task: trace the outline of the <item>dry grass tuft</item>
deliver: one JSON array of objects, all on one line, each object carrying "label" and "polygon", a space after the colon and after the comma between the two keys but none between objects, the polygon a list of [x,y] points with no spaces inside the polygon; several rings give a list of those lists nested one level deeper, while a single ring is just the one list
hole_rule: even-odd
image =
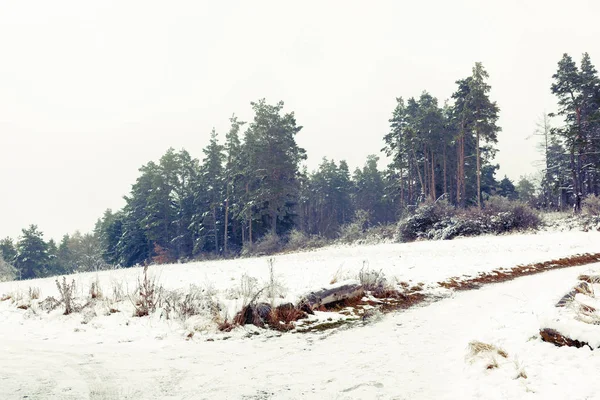
[{"label": "dry grass tuft", "polygon": [[37,287],[30,287],[28,288],[28,292],[29,298],[32,300],[41,298],[40,297],[40,289]]},{"label": "dry grass tuft", "polygon": [[224,332],[229,332],[234,329],[235,325],[226,319],[218,325],[218,330]]},{"label": "dry grass tuft", "polygon": [[89,294],[92,299],[102,299],[103,295],[103,293],[100,287],[99,280],[97,276],[94,282],[93,280],[90,286]]},{"label": "dry grass tuft", "polygon": [[508,358],[508,353],[503,349],[494,345],[478,341],[471,341],[468,346],[469,348],[469,354],[474,357],[483,353],[494,353],[504,358]]},{"label": "dry grass tuft", "polygon": [[3,295],[0,297],[0,301],[6,301],[11,299],[13,297],[9,294],[5,294],[7,295]]},{"label": "dry grass tuft", "polygon": [[307,313],[295,307],[290,303],[281,305],[271,310],[268,315],[267,320],[267,325],[276,330],[283,331],[288,331],[294,329],[295,325],[294,322],[307,317]]},{"label": "dry grass tuft", "polygon": [[335,284],[341,280],[342,280],[343,273],[343,269],[342,266],[340,266],[335,273],[330,281],[331,286],[332,285]]}]

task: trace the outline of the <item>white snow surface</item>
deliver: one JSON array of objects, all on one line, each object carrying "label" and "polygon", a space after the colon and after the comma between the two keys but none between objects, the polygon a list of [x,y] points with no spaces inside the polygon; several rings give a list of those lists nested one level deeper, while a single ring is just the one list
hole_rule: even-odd
[{"label": "white snow surface", "polygon": [[[438,302],[387,315],[367,323],[316,333],[281,334],[248,326],[226,333],[216,332],[212,321],[198,316],[183,322],[161,318],[159,312],[144,318],[131,317],[131,305],[121,304],[122,312],[91,317],[77,313],[65,317],[59,310],[51,312],[18,309],[10,300],[0,302],[0,399],[133,399],[475,399],[536,398],[587,399],[600,398],[600,382],[591,375],[600,368],[600,353],[588,349],[558,348],[539,339],[539,327],[555,317],[554,304],[575,285],[578,274],[600,268],[599,264],[547,272],[472,291],[454,293]],[[306,292],[328,285],[336,274],[340,280],[354,279],[363,266],[384,272],[388,278],[422,284],[433,291],[437,282],[456,276],[470,276],[500,268],[554,259],[587,252],[600,252],[600,232],[549,232],[534,234],[478,237],[444,241],[331,248],[273,257],[276,276],[287,289],[281,301],[295,301]],[[212,287],[216,297],[234,311],[242,300],[232,298],[232,289],[238,287],[243,273],[264,283],[268,278],[267,258],[259,258],[150,267],[150,271],[165,288]],[[29,287],[40,288],[42,298],[58,295],[53,278],[28,281],[0,283],[0,294],[27,294]],[[141,272],[140,268],[99,272],[100,285],[106,293],[115,284],[132,291]],[[468,356],[468,344],[475,339],[506,349],[508,359],[491,355]],[[84,297],[97,274],[74,275],[79,294]],[[495,358],[498,368],[486,369],[491,358]],[[198,332],[189,340],[184,340],[189,331]]]}]

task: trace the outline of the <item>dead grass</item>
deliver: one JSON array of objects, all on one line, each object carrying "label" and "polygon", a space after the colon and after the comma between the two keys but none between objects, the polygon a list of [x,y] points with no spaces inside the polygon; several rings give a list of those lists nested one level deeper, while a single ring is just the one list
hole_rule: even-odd
[{"label": "dead grass", "polygon": [[587,343],[576,340],[574,340],[564,336],[556,330],[548,328],[540,329],[540,335],[543,341],[551,343],[558,347],[567,346],[579,348],[587,346],[592,350],[594,349]]},{"label": "dead grass", "polygon": [[0,297],[0,301],[6,301],[11,299],[13,297],[9,294],[5,294],[7,295],[3,295]]},{"label": "dead grass", "polygon": [[229,332],[236,327],[235,326],[232,322],[230,322],[226,319],[218,325],[218,330],[224,332]]},{"label": "dead grass", "polygon": [[98,276],[94,281],[92,281],[90,287],[89,294],[92,299],[100,299],[103,297],[103,293],[100,287]]},{"label": "dead grass", "polygon": [[479,341],[471,341],[468,345],[469,350],[469,354],[474,357],[479,355],[482,353],[494,353],[504,358],[508,358],[508,353],[503,349],[497,346]]},{"label": "dead grass", "polygon": [[280,331],[289,331],[295,328],[295,322],[299,320],[307,317],[307,313],[297,308],[291,304],[285,304],[272,309],[267,318],[267,325],[273,329]]},{"label": "dead grass", "polygon": [[156,307],[159,301],[160,293],[160,287],[158,286],[156,278],[149,275],[148,272],[148,268],[147,264],[144,268],[142,277],[138,279],[138,286],[135,295],[135,301],[132,300],[135,310],[133,315],[139,317],[147,316],[156,310]]},{"label": "dead grass", "polygon": [[39,287],[29,287],[28,290],[28,295],[31,300],[38,299],[40,298],[40,291]]}]

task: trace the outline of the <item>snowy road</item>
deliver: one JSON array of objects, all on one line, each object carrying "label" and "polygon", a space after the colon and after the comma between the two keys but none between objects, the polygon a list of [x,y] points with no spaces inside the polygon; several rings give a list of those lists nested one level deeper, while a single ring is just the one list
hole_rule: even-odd
[{"label": "snowy road", "polygon": [[[0,336],[0,399],[326,399],[455,399],[483,398],[487,399],[528,398],[586,399],[600,398],[600,381],[590,378],[600,367],[600,354],[583,349],[557,348],[538,340],[539,318],[545,314],[559,297],[571,287],[579,273],[591,269],[584,266],[521,278],[511,282],[487,286],[480,290],[458,293],[452,297],[433,304],[385,316],[382,320],[361,327],[319,334],[291,334],[268,338],[263,335],[212,342],[198,341],[143,339],[120,343],[101,343],[50,338],[44,340],[44,332],[31,332],[16,326],[22,333]],[[510,355],[497,369],[488,370],[465,360],[467,343],[478,340],[502,346]],[[515,379],[519,368],[526,371],[527,379]]]}]

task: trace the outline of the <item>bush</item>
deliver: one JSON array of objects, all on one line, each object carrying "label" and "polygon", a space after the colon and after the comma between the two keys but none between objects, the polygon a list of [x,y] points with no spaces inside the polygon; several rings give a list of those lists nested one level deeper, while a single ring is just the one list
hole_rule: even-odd
[{"label": "bush", "polygon": [[0,253],[0,282],[9,281],[16,279],[17,273],[18,272],[15,267],[14,267],[3,259],[2,255]]},{"label": "bush", "polygon": [[241,254],[244,256],[255,256],[270,255],[281,251],[282,247],[282,242],[280,238],[275,234],[270,233],[262,237],[258,242],[251,244],[245,244]]},{"label": "bush", "polygon": [[404,242],[414,240],[421,237],[426,237],[428,231],[432,229],[435,225],[440,223],[451,216],[454,212],[452,207],[446,200],[424,203],[417,208],[412,215],[409,216],[398,224],[396,237],[398,241]]},{"label": "bush", "polygon": [[542,222],[537,212],[527,205],[518,201],[511,201],[503,197],[493,196],[485,203],[485,208],[481,210],[476,207],[472,207],[464,210],[456,210],[444,202],[427,203],[418,208],[413,214],[398,224],[397,237],[398,241],[409,241],[421,238],[446,240],[461,236],[476,236],[484,234],[498,234],[517,230],[538,229]]},{"label": "bush", "polygon": [[354,219],[351,223],[344,225],[340,228],[339,239],[342,243],[346,243],[350,244],[355,242],[360,239],[363,235],[368,226],[371,216],[369,212],[364,210],[357,210]]},{"label": "bush", "polygon": [[180,290],[174,291],[166,291],[162,297],[162,301],[164,304],[164,309],[168,320],[172,312],[183,321],[193,316],[199,315],[211,317],[213,320],[217,320],[221,309],[217,300],[215,290],[209,287],[201,288],[195,285],[191,285],[187,294]]},{"label": "bush", "polygon": [[141,316],[146,316],[155,311],[160,298],[160,292],[162,288],[157,285],[156,278],[148,275],[148,266],[146,265],[143,270],[143,276],[138,279],[138,286],[135,295],[135,301],[132,302],[135,308],[134,316],[143,317]]},{"label": "bush", "polygon": [[592,216],[600,216],[600,196],[593,195],[589,195],[583,200],[582,205],[583,212],[587,215]]},{"label": "bush", "polygon": [[525,203],[518,201],[513,201],[497,196],[492,196],[485,205],[484,214],[489,217],[493,233],[502,233],[517,230],[536,229],[540,226],[542,221],[537,212]]},{"label": "bush", "polygon": [[287,242],[284,247],[284,250],[289,251],[296,251],[301,250],[312,249],[325,246],[327,241],[323,238],[318,236],[308,236],[303,232],[295,229],[290,232],[288,237]]},{"label": "bush", "polygon": [[61,298],[60,301],[65,307],[64,315],[68,315],[75,311],[76,307],[74,303],[75,283],[73,279],[70,285],[66,281],[66,279],[63,275],[62,284],[57,278],[55,281]]}]

